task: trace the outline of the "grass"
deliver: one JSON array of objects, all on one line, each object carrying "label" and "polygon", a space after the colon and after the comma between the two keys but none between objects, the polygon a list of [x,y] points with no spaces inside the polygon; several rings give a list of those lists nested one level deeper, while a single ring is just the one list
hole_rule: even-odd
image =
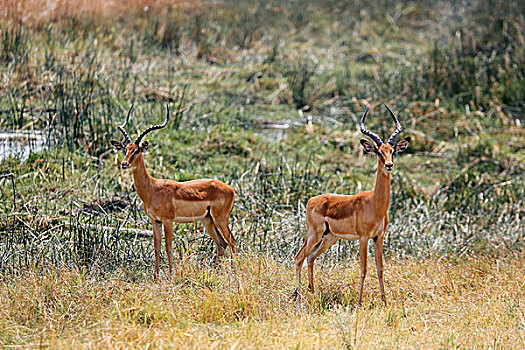
[{"label": "grass", "polygon": [[178,276],[172,279],[165,277],[158,283],[151,283],[151,276],[137,276],[123,268],[117,276],[104,280],[92,279],[84,270],[47,268],[22,272],[0,283],[0,301],[4,306],[0,312],[1,339],[4,345],[13,344],[50,347],[142,348],[146,346],[188,348],[217,347],[264,348],[395,348],[399,347],[456,348],[470,347],[519,348],[525,345],[525,315],[521,306],[525,300],[523,275],[515,272],[523,267],[523,255],[518,255],[501,259],[481,258],[452,261],[444,259],[396,259],[387,261],[387,290],[390,306],[382,307],[376,280],[370,277],[367,281],[364,308],[355,310],[358,284],[358,262],[318,266],[319,290],[315,295],[306,296],[300,307],[290,299],[294,285],[290,266],[276,263],[272,257],[242,253],[237,260],[227,261],[217,268],[203,266],[191,255],[177,265]]},{"label": "grass", "polygon": [[[102,347],[373,348],[419,347],[438,348],[520,347],[524,342],[523,305],[524,190],[524,18],[518,2],[391,1],[365,5],[357,1],[216,1],[183,2],[150,1],[109,3],[96,0],[69,2],[0,1],[0,129],[43,133],[47,150],[23,158],[12,156],[0,160],[0,340],[1,346]],[[413,141],[406,155],[395,158],[389,228],[385,242],[389,307],[380,306],[374,277],[367,279],[365,308],[356,312],[357,250],[352,243],[339,242],[326,252],[317,267],[320,291],[298,308],[289,298],[294,287],[291,265],[305,234],[305,206],[308,198],[325,192],[348,194],[373,188],[377,160],[361,155],[358,124],[364,108],[372,107],[366,126],[382,136],[390,135],[393,125],[382,103],[390,104]],[[135,193],[130,174],[117,169],[122,156],[111,150],[108,140],[121,137],[115,126],[121,124],[131,104],[136,107],[127,128],[132,137],[149,125],[161,122],[167,102],[174,113],[168,127],[150,135],[146,164],[153,176],[181,181],[199,178],[217,178],[233,186],[237,195],[230,225],[238,241],[239,257],[212,268],[214,245],[199,225],[177,225],[175,236],[178,276],[152,283],[153,249],[149,222]]]}]

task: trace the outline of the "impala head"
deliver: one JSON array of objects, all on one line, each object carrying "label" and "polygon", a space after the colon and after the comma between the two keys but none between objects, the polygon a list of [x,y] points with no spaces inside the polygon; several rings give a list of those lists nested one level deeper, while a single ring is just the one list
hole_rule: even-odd
[{"label": "impala head", "polygon": [[123,125],[117,127],[124,135],[124,141],[112,140],[110,142],[117,150],[121,150],[125,152],[125,157],[121,164],[121,169],[135,169],[142,156],[142,154],[148,147],[148,141],[141,142],[145,135],[154,130],[163,128],[167,125],[169,118],[169,108],[166,104],[167,109],[166,120],[162,125],[155,125],[148,128],[139,135],[133,143],[129,135],[124,128],[127,124],[134,105],[132,105],[128,113],[125,121]]},{"label": "impala head", "polygon": [[396,143],[395,140],[402,131],[402,127],[397,118],[390,108],[385,104],[386,107],[393,119],[396,125],[396,129],[385,144],[378,135],[366,129],[364,125],[365,119],[369,108],[367,108],[361,120],[361,132],[371,138],[376,143],[374,144],[364,139],[360,141],[364,149],[365,153],[374,153],[380,158],[380,162],[388,173],[392,170],[393,166],[394,155],[405,151],[410,143],[410,136]]}]

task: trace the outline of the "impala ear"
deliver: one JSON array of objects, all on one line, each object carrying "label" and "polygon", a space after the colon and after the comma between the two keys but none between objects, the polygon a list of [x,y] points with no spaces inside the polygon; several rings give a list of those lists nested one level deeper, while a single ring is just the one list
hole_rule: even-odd
[{"label": "impala ear", "polygon": [[409,143],[410,143],[411,139],[410,137],[406,137],[405,139],[399,141],[395,146],[395,152],[398,153],[404,152],[408,147]]},{"label": "impala ear", "polygon": [[147,150],[149,145],[148,141],[145,141],[141,143],[140,147],[142,152],[146,151]]},{"label": "impala ear", "polygon": [[366,154],[375,153],[373,154],[377,154],[379,153],[376,146],[372,143],[364,139],[361,139],[360,142],[364,149],[364,151]]},{"label": "impala ear", "polygon": [[124,150],[125,148],[125,146],[123,142],[116,140],[110,140],[110,142],[116,150]]}]

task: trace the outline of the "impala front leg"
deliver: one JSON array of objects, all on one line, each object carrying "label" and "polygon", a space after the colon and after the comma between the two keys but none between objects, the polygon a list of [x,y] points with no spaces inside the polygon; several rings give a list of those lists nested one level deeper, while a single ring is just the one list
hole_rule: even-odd
[{"label": "impala front leg", "polygon": [[362,302],[362,298],[364,285],[364,281],[366,276],[367,270],[367,257],[368,239],[366,238],[361,238],[360,241],[360,257],[361,273],[361,277],[359,293],[357,306],[360,307]]},{"label": "impala front leg", "polygon": [[173,236],[173,222],[169,220],[167,220],[163,222],[163,223],[165,238],[166,251],[168,258],[169,268],[169,272],[170,276],[172,275],[173,263],[173,250],[172,246]]},{"label": "impala front leg", "polygon": [[385,306],[387,306],[387,304],[384,287],[383,278],[383,248],[384,233],[379,237],[375,237],[374,242],[375,242],[374,247],[374,256],[376,265],[380,288],[382,301],[383,301]]},{"label": "impala front leg", "polygon": [[155,281],[157,281],[159,276],[160,256],[161,245],[162,237],[162,228],[161,224],[163,223],[153,220],[152,219],[153,229],[154,242],[155,260],[155,268],[154,277]]}]

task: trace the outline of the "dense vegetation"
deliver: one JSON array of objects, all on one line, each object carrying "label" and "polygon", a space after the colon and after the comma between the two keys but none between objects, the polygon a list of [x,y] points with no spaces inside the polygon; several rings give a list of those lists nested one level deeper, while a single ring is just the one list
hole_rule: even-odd
[{"label": "dense vegetation", "polygon": [[[318,298],[314,297],[308,310],[297,316],[286,296],[292,289],[291,260],[304,239],[306,200],[322,192],[350,193],[373,188],[377,160],[361,155],[358,121],[366,106],[372,106],[368,127],[386,137],[394,127],[381,103],[390,104],[413,141],[407,154],[395,159],[390,220],[385,247],[389,299],[398,296],[393,308],[372,313],[369,320],[385,318],[395,334],[409,313],[399,296],[435,306],[451,301],[417,294],[417,278],[442,269],[455,276],[444,280],[441,291],[457,294],[455,263],[469,265],[463,269],[475,275],[478,266],[497,283],[500,258],[505,275],[500,282],[515,288],[502,303],[514,309],[524,302],[522,273],[514,283],[507,277],[512,269],[523,270],[525,188],[524,184],[525,18],[520,1],[379,1],[372,5],[365,1],[133,1],[116,3],[92,0],[77,3],[0,0],[0,130],[21,130],[44,133],[47,149],[24,157],[9,156],[0,162],[0,302],[12,308],[0,313],[6,321],[0,324],[0,343],[37,342],[43,329],[51,327],[61,346],[70,346],[57,328],[102,323],[96,316],[54,322],[65,305],[41,308],[38,293],[58,298],[51,285],[61,278],[77,296],[64,298],[76,305],[85,293],[95,296],[107,277],[116,287],[143,290],[146,300],[120,301],[156,307],[123,317],[140,328],[172,326],[181,330],[205,325],[245,327],[248,322],[286,322],[285,330],[306,322],[333,322],[333,314],[352,313],[356,288],[345,286],[344,270],[357,272],[355,244],[340,241],[317,263],[329,270]],[[214,252],[212,241],[198,225],[178,225],[175,232],[180,278],[152,287],[153,246],[149,224],[133,188],[130,174],[117,169],[121,155],[112,150],[108,140],[122,137],[116,128],[132,104],[136,106],[128,128],[132,135],[162,120],[167,103],[174,112],[168,128],[149,135],[150,147],[144,158],[152,176],[180,181],[204,177],[217,178],[233,186],[237,193],[231,226],[239,245],[238,275],[228,277],[230,262],[216,270],[209,266]],[[185,318],[164,315],[152,299],[161,288],[164,302],[202,288],[212,300],[206,306],[189,297],[202,312]],[[272,346],[356,346],[373,343],[350,336],[345,324],[331,343],[274,342]],[[505,316],[514,322],[500,346],[524,339],[524,312]],[[268,290],[259,291],[250,276],[257,265],[275,278],[261,277]],[[492,295],[481,274],[461,283]],[[431,344],[453,348],[457,337],[436,333]],[[276,307],[286,311],[277,318],[263,298],[280,299]],[[81,343],[112,344],[88,332]],[[424,261],[415,276],[407,277],[403,265],[414,270],[414,259]],[[18,318],[11,313],[22,305],[34,311]],[[26,299],[12,296],[32,289],[41,291]],[[493,335],[467,339],[486,346]],[[106,308],[94,303],[86,313],[93,316]],[[311,324],[299,332],[307,337],[317,329]],[[209,343],[210,339],[185,344],[191,347]],[[106,291],[107,301],[123,297]],[[378,304],[377,296],[367,296],[372,306]],[[238,339],[260,339],[243,333]],[[357,335],[358,318],[355,312],[353,318]],[[397,277],[388,274],[392,265]]]}]

